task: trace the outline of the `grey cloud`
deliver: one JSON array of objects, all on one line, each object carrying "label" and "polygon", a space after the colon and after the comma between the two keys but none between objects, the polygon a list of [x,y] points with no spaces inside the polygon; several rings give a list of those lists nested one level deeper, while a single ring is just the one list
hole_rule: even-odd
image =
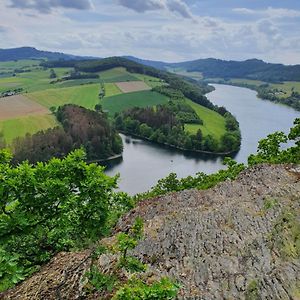
[{"label": "grey cloud", "polygon": [[11,5],[9,6],[14,8],[29,9],[33,9],[43,13],[50,13],[52,9],[61,7],[64,8],[71,8],[81,10],[86,10],[92,8],[92,4],[90,0],[11,0]]},{"label": "grey cloud", "polygon": [[153,10],[160,10],[165,9],[171,12],[176,13],[180,15],[184,18],[193,18],[193,16],[188,6],[181,0],[118,0],[118,3],[123,6],[133,10],[140,13]]},{"label": "grey cloud", "polygon": [[179,13],[182,17],[187,18],[193,18],[193,17],[188,7],[185,3],[180,0],[167,0],[166,3],[168,9],[173,12]]},{"label": "grey cloud", "polygon": [[123,6],[131,9],[141,13],[146,11],[153,10],[164,9],[165,7],[165,6],[162,2],[164,1],[154,0],[145,0],[147,1],[141,0],[120,0],[117,2]]}]

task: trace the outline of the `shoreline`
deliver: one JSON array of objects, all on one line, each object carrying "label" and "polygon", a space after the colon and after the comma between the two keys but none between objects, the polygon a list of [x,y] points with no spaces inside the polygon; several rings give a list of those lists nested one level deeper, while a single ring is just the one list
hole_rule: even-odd
[{"label": "shoreline", "polygon": [[150,140],[150,139],[133,133],[122,131],[117,131],[120,133],[134,137],[142,139],[154,144],[161,145],[171,148],[179,150],[185,152],[193,153],[206,154],[218,156],[222,156],[231,155],[237,153],[240,149],[240,148],[236,150],[227,152],[213,152],[202,150],[191,150],[179,147],[169,144],[165,143],[161,143],[154,141]]},{"label": "shoreline", "polygon": [[[241,83],[237,83],[219,82],[206,82],[211,85],[216,84],[222,84],[224,85],[237,87],[249,89],[256,92],[256,97],[262,100],[269,101],[276,104],[280,104],[291,108],[297,111],[300,111],[300,110],[291,105],[290,105],[284,101],[283,101],[279,98],[278,98],[275,100],[270,99],[261,97],[260,95],[257,87],[253,85],[249,85]],[[281,98],[284,99],[286,98]]]},{"label": "shoreline", "polygon": [[97,159],[89,161],[86,162],[91,163],[105,162],[120,158],[124,157],[123,156],[123,153],[119,154],[117,154],[104,159]]}]

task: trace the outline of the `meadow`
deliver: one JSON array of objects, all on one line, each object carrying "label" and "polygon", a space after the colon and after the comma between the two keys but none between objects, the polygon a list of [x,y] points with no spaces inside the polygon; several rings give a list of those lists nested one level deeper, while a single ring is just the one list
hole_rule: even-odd
[{"label": "meadow", "polygon": [[94,109],[95,105],[99,103],[99,99],[98,97],[100,86],[99,84],[91,84],[87,85],[84,85],[66,88],[54,89],[49,89],[32,93],[27,94],[27,97],[32,100],[48,108],[53,106],[57,107],[69,103],[76,104],[90,109]]},{"label": "meadow", "polygon": [[132,74],[138,79],[145,82],[146,84],[152,88],[159,86],[166,85],[166,83],[162,80],[158,78],[151,76],[142,74],[134,73]]},{"label": "meadow", "polygon": [[98,73],[102,82],[107,83],[123,82],[128,81],[136,81],[138,80],[135,76],[128,72],[125,68],[121,67],[117,67],[119,68],[114,68],[104,71]]},{"label": "meadow", "polygon": [[168,102],[168,98],[165,96],[155,92],[151,91],[140,91],[142,92],[137,92],[122,94],[110,97],[104,98],[101,102],[102,106],[104,110],[108,111],[110,116],[114,116],[114,114],[122,111],[129,108],[136,107],[134,106],[140,107],[155,106],[159,104],[164,104]]},{"label": "meadow", "polygon": [[188,99],[185,99],[186,103],[190,105],[196,112],[201,119],[202,119],[204,124],[203,125],[195,124],[185,124],[185,130],[195,135],[199,128],[202,132],[203,136],[209,135],[209,134],[213,136],[217,139],[220,140],[220,138],[224,135],[226,131],[225,124],[225,120],[221,115],[216,112],[202,106]]},{"label": "meadow", "polygon": [[0,121],[0,131],[3,132],[6,141],[9,145],[13,139],[20,136],[24,136],[28,133],[32,134],[37,132],[41,130],[45,130],[49,128],[52,128],[59,125],[54,116],[50,114],[46,114],[48,115],[28,116],[12,119]]}]

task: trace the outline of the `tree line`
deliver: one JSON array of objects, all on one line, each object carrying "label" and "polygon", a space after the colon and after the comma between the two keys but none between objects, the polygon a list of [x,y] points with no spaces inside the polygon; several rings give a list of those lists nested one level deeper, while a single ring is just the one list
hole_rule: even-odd
[{"label": "tree line", "polygon": [[236,151],[240,148],[241,137],[238,123],[232,115],[228,113],[224,115],[226,122],[226,127],[227,131],[219,141],[212,135],[203,136],[201,129],[199,129],[194,135],[186,131],[184,125],[186,123],[186,119],[181,117],[182,111],[177,112],[171,108],[177,104],[173,104],[159,105],[155,108],[152,107],[142,108],[135,107],[124,111],[116,115],[114,120],[116,128],[121,131],[139,136],[147,139],[151,141],[172,146],[177,148],[194,151],[222,152],[223,153]]}]

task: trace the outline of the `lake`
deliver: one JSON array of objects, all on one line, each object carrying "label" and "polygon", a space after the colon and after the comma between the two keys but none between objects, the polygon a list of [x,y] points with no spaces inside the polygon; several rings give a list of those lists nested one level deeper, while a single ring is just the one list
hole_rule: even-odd
[{"label": "lake", "polygon": [[[199,154],[186,154],[180,151],[154,144],[138,139],[121,135],[123,140],[124,146],[123,158],[112,161],[107,164],[106,174],[112,176],[120,172],[120,177],[119,186],[120,190],[127,192],[132,195],[149,190],[160,179],[172,172],[176,173],[180,177],[185,177],[189,175],[194,175],[198,172],[213,173],[223,168],[221,157]],[[249,89],[217,84],[214,84],[215,90],[207,95],[211,102],[219,106],[224,106],[239,120],[242,137],[242,142],[240,151],[233,158],[239,162],[246,162],[249,155],[256,152],[257,146],[259,140],[276,131],[283,131],[287,133],[292,126],[295,118],[300,117],[300,113],[290,107],[257,98],[256,92]]]}]

